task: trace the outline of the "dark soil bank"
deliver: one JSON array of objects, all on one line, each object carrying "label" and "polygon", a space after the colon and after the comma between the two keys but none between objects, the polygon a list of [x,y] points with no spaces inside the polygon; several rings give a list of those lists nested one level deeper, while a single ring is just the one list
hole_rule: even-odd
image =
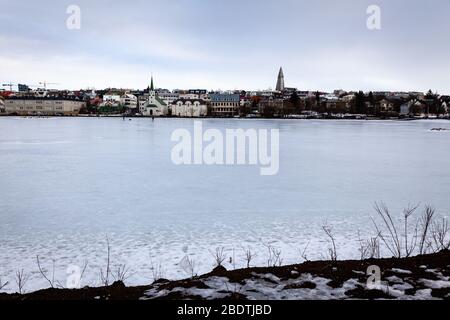
[{"label": "dark soil bank", "polygon": [[[393,258],[358,261],[325,261],[307,262],[297,265],[266,268],[255,268],[227,271],[222,267],[218,267],[210,273],[190,279],[175,281],[159,280],[150,285],[135,287],[126,287],[121,281],[106,287],[74,289],[46,289],[23,295],[15,294],[0,294],[0,300],[105,300],[170,299],[216,299],[237,300],[256,299],[271,300],[288,299],[292,300],[307,299],[403,299],[419,300],[440,299],[450,300],[450,251],[443,251],[435,254],[397,259]],[[376,288],[368,288],[367,283],[368,278],[367,271],[369,266],[377,266],[381,272],[381,281]]]}]

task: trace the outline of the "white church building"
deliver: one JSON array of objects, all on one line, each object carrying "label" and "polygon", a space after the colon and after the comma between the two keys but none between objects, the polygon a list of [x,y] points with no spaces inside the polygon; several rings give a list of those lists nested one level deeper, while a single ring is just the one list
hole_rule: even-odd
[{"label": "white church building", "polygon": [[148,96],[145,100],[140,103],[139,109],[140,113],[144,116],[164,116],[168,115],[168,106],[156,93],[153,82],[153,78],[152,76]]}]

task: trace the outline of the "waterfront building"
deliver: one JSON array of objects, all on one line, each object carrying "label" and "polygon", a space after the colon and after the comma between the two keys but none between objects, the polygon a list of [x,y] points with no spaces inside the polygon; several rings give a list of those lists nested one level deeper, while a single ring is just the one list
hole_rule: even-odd
[{"label": "waterfront building", "polygon": [[119,93],[115,93],[109,92],[103,95],[103,102],[112,102],[120,104],[121,102],[121,94]]},{"label": "waterfront building", "polygon": [[205,100],[199,99],[179,99],[174,101],[172,105],[172,116],[181,117],[203,117],[207,116],[207,104]]},{"label": "waterfront building", "polygon": [[162,100],[169,106],[176,100],[177,100],[180,98],[179,94],[174,92],[169,91],[165,91],[163,92],[159,92],[157,93],[158,97]]},{"label": "waterfront building", "polygon": [[211,102],[211,115],[219,117],[231,117],[237,115],[239,111],[240,99],[240,94],[210,94]]},{"label": "waterfront building", "polygon": [[270,117],[281,114],[283,113],[284,103],[283,99],[271,97],[265,98],[267,97],[265,97],[260,100],[258,105],[259,107],[259,114]]},{"label": "waterfront building", "polygon": [[148,90],[148,95],[144,95],[144,98],[140,101],[139,106],[140,113],[145,116],[164,116],[168,115],[169,108],[167,104],[160,98],[158,96],[154,87],[153,78],[151,76],[151,82],[150,86]]},{"label": "waterfront building", "polygon": [[285,87],[283,92],[282,95],[283,99],[285,100],[289,100],[294,92],[298,91],[297,90],[296,88],[289,88]]},{"label": "waterfront building", "polygon": [[5,114],[30,115],[78,115],[79,111],[87,105],[83,100],[68,98],[52,98],[30,97],[9,97],[5,102]]},{"label": "waterfront building", "polygon": [[179,98],[182,99],[200,99],[204,100],[206,99],[208,95],[208,91],[205,89],[190,89],[186,91],[180,94],[179,93]]},{"label": "waterfront building", "polygon": [[136,96],[132,94],[127,93],[121,96],[121,105],[126,108],[128,109],[132,109],[132,110],[136,109],[138,104],[138,100]]}]

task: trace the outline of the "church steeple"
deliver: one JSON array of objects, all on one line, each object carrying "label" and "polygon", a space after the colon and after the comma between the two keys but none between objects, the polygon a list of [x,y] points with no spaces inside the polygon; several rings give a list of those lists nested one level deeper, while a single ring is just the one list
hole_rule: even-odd
[{"label": "church steeple", "polygon": [[280,67],[277,81],[276,88],[277,91],[284,91],[285,87],[284,80],[284,76],[282,67]]},{"label": "church steeple", "polygon": [[153,74],[151,77],[150,91],[154,91]]}]

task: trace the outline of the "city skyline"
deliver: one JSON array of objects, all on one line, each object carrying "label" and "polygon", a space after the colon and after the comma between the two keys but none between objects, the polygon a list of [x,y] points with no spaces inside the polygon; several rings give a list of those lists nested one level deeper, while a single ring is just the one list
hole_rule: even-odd
[{"label": "city skyline", "polygon": [[[432,5],[417,1],[376,1],[381,10],[381,30],[369,30],[366,25],[367,16],[366,9],[373,1],[343,1],[338,4],[324,0],[311,3],[304,1],[267,1],[263,7],[254,1],[218,3],[209,3],[204,1],[165,3],[161,1],[125,3],[117,3],[77,1],[81,14],[80,30],[69,30],[66,26],[68,1],[29,3],[23,1],[9,2],[1,0],[0,25],[0,81],[36,85],[44,81],[58,84],[53,88],[74,90],[92,87],[145,88],[152,73],[157,77],[157,87],[172,89],[189,88],[262,90],[274,87],[279,66],[283,67],[287,87],[295,87],[301,90],[317,90],[330,92],[336,89],[374,91],[436,91],[442,94],[450,94],[450,63],[447,58],[450,51],[450,44],[443,40],[450,31],[450,22],[446,17],[450,4],[441,0],[435,1]],[[44,13],[36,16],[37,11]]]}]

